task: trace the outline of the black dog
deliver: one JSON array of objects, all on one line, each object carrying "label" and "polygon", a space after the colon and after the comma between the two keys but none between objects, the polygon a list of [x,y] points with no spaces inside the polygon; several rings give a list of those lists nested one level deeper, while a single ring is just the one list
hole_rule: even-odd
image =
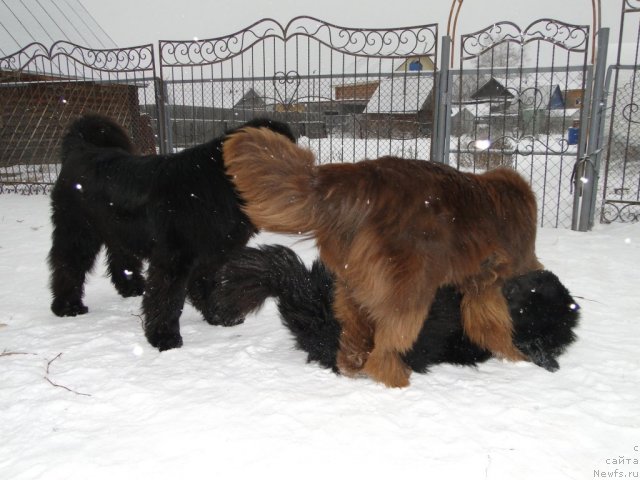
[{"label": "black dog", "polygon": [[[233,323],[241,322],[247,314],[260,307],[268,297],[275,297],[283,323],[293,332],[298,348],[308,353],[308,361],[314,361],[337,372],[336,357],[339,346],[341,328],[333,313],[334,278],[321,262],[315,261],[310,271],[293,251],[285,247],[278,245],[239,249],[218,272],[218,287],[213,296],[218,314]],[[513,343],[536,364],[550,371],[560,368],[556,360],[575,339],[574,329],[578,323],[579,308],[565,287],[554,274],[548,271],[534,271],[505,282],[503,292],[508,303],[514,327]],[[439,289],[424,325],[412,349],[404,355],[404,360],[413,371],[425,373],[430,365],[442,363],[473,365],[491,358],[491,353],[472,343],[464,333],[460,311],[461,294],[452,287],[444,287]]]},{"label": "black dog", "polygon": [[[135,156],[133,145],[122,127],[108,118],[97,115],[86,115],[73,122],[62,140],[62,168],[51,195],[53,235],[49,259],[53,300],[51,308],[57,316],[72,316],[86,313],[89,309],[83,304],[84,280],[102,246],[106,246],[108,269],[112,282],[122,296],[144,295],[142,304],[145,335],[151,344],[161,350],[180,347],[179,319],[187,296],[210,324],[224,324],[211,305],[210,299],[215,273],[231,252],[245,245],[256,230],[241,209],[240,198],[226,175],[222,157],[223,136],[172,155]],[[295,138],[288,125],[265,119],[256,119],[242,126],[266,127],[284,135],[295,143]],[[143,260],[149,260],[146,285],[142,274]]]}]

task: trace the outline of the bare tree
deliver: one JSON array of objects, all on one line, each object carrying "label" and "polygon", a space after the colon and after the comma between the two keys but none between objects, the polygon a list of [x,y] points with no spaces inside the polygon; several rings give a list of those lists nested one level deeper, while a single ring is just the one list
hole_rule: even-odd
[{"label": "bare tree", "polygon": [[518,68],[526,63],[526,58],[525,49],[519,43],[509,42],[504,42],[498,44],[481,54],[478,58],[478,67],[482,68],[497,67],[501,67]]}]

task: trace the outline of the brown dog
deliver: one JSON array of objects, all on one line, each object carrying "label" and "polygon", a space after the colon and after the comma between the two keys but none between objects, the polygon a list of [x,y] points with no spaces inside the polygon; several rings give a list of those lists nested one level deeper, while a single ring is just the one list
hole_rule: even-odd
[{"label": "brown dog", "polygon": [[535,256],[536,200],[527,183],[513,170],[501,169],[478,175],[463,173],[444,165],[425,161],[386,157],[354,163],[316,166],[311,152],[266,129],[246,128],[233,135],[223,145],[223,154],[228,172],[246,201],[245,212],[258,228],[284,233],[310,233],[316,238],[322,260],[336,276],[335,314],[343,326],[337,365],[344,374],[353,375],[363,372],[388,386],[399,387],[408,385],[409,371],[399,356],[411,348],[422,326],[438,286],[454,283],[463,294],[462,313],[465,331],[471,340],[499,356],[513,360],[526,358],[512,343],[512,324],[501,288],[505,279],[542,267]]}]

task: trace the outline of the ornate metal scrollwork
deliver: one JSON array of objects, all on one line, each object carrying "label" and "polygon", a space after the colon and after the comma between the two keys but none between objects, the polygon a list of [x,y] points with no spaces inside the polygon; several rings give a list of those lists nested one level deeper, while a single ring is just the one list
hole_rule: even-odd
[{"label": "ornate metal scrollwork", "polygon": [[636,124],[640,124],[640,119],[634,119],[633,117],[638,111],[640,107],[637,103],[633,102],[622,107],[622,115],[625,121],[629,123]]},{"label": "ornate metal scrollwork", "polygon": [[524,135],[520,136],[507,134],[484,140],[473,139],[468,141],[466,145],[466,150],[470,152],[479,153],[485,151],[489,151],[505,155],[513,155],[528,156],[541,153],[546,154],[561,155],[567,153],[569,149],[568,141],[564,138],[559,138],[555,146],[544,142],[536,136],[530,135]]},{"label": "ornate metal scrollwork", "polygon": [[0,58],[0,70],[7,71],[18,71],[23,69],[37,58],[48,58],[49,54],[47,48],[40,43],[33,43],[28,45],[17,52],[6,57]]},{"label": "ornate metal scrollwork", "polygon": [[53,59],[59,56],[68,57],[80,64],[95,70],[109,72],[127,72],[153,69],[154,60],[153,55],[153,47],[151,44],[128,48],[120,49],[110,49],[98,50],[85,48],[65,41],[61,41],[53,44],[49,52],[49,58]]},{"label": "ornate metal scrollwork", "polygon": [[527,109],[538,110],[543,108],[544,96],[539,86],[535,86],[533,87],[527,87],[520,90],[514,87],[506,87],[506,90],[513,95],[514,101],[518,103],[521,109]]},{"label": "ornate metal scrollwork", "polygon": [[403,58],[409,55],[425,55],[437,58],[438,25],[434,24],[398,29],[357,29],[338,26],[307,16],[301,16],[293,19],[284,26],[272,19],[267,18],[256,22],[247,28],[226,36],[202,40],[180,41],[160,41],[160,61],[163,67],[205,65],[221,62],[243,54],[257,44],[271,38],[278,39],[285,43],[296,37],[308,37],[331,49],[348,55],[378,58]]},{"label": "ornate metal scrollwork", "polygon": [[542,19],[534,22],[522,30],[516,23],[505,21],[496,23],[486,28],[470,34],[463,35],[461,39],[461,60],[466,60],[478,57],[500,44],[509,42],[523,45],[536,41],[545,41],[572,52],[587,52],[589,36],[589,26],[570,24],[551,19]]},{"label": "ornate metal scrollwork", "polygon": [[315,18],[303,16],[295,18],[288,23],[284,30],[285,34],[283,39],[288,39],[298,35],[304,35],[315,39],[328,47],[346,54],[371,57],[389,58],[394,57],[404,57],[408,55],[436,55],[438,30],[437,24],[433,24],[399,29],[356,29],[343,27],[321,21]]},{"label": "ornate metal scrollwork", "polygon": [[[279,71],[274,76],[272,80],[274,87],[277,102],[285,106],[290,106],[293,100],[297,97],[297,93],[301,82],[300,75],[295,71],[291,71],[287,72]],[[293,91],[291,93],[288,88],[289,84],[293,87]]]},{"label": "ornate metal scrollwork", "polygon": [[637,222],[640,218],[640,202],[630,202],[605,200],[601,214],[601,220],[603,223],[622,222],[627,223]]},{"label": "ornate metal scrollwork", "polygon": [[10,194],[33,195],[46,195],[50,194],[53,187],[53,184],[25,183],[11,183],[5,184],[0,181],[0,194]]},{"label": "ornate metal scrollwork", "polygon": [[624,13],[638,11],[640,11],[640,0],[624,0],[624,4],[623,8]]},{"label": "ornate metal scrollwork", "polygon": [[[130,48],[97,50],[84,47],[65,41],[58,41],[48,49],[40,43],[32,43],[14,54],[0,59],[0,70],[20,71],[25,69],[39,57],[53,62],[57,58],[68,58],[76,65],[81,65],[96,71],[117,73],[138,72],[144,70],[154,71],[154,64],[153,45],[149,44]],[[66,63],[58,62],[52,70],[57,70],[63,74],[69,74]]]}]

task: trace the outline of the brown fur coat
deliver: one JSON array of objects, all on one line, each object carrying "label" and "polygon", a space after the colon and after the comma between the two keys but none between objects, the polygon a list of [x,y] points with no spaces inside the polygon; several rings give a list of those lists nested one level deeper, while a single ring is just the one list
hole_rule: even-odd
[{"label": "brown fur coat", "polygon": [[422,326],[438,286],[454,283],[463,293],[462,310],[464,329],[471,340],[499,356],[514,360],[525,358],[511,342],[512,326],[506,303],[500,289],[505,279],[542,267],[535,256],[536,218],[536,200],[528,184],[514,170],[500,169],[478,175],[460,172],[444,165],[427,161],[387,157],[348,164],[316,165],[311,152],[268,130],[247,128],[231,136],[224,144],[224,157],[228,172],[246,202],[244,210],[257,227],[275,232],[312,234],[316,238],[322,260],[336,276],[335,314],[343,326],[338,363],[340,370],[349,375],[364,373],[388,386],[396,387],[408,385],[409,372],[399,356],[411,348]]}]

